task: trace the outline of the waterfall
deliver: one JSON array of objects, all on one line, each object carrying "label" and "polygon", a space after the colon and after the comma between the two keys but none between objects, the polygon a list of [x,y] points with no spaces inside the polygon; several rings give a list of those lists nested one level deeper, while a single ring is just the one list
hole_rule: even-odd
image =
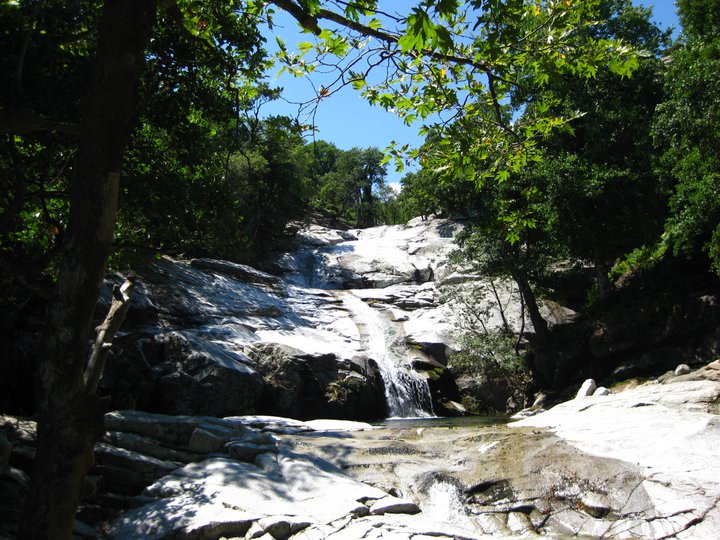
[{"label": "waterfall", "polygon": [[393,418],[432,417],[432,401],[427,381],[413,370],[408,364],[410,363],[409,350],[402,335],[398,335],[390,320],[380,312],[367,304],[361,299],[349,292],[340,294],[344,304],[350,312],[360,333],[367,355],[377,363],[384,384],[389,416]]},{"label": "waterfall", "polygon": [[432,484],[427,493],[427,500],[422,506],[423,511],[432,521],[439,522],[444,522],[465,527],[471,530],[474,528],[472,522],[468,517],[460,491],[458,487],[452,483],[440,481]]},{"label": "waterfall", "polygon": [[363,353],[376,362],[384,384],[389,418],[402,418],[434,417],[428,382],[410,366],[412,360],[401,325],[392,322],[389,316],[370,305],[344,288],[351,273],[342,268],[338,261],[340,255],[352,252],[356,249],[357,240],[327,246],[308,246],[285,256],[286,265],[293,271],[284,277],[286,282],[307,289],[322,289],[332,293],[343,305],[359,332]]}]

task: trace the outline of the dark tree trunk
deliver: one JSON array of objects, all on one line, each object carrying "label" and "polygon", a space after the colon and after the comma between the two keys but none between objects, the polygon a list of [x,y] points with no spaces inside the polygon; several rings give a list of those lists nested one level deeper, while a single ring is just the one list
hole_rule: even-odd
[{"label": "dark tree trunk", "polygon": [[512,272],[512,276],[517,285],[522,296],[528,313],[540,345],[546,344],[549,339],[549,331],[547,322],[541,315],[538,304],[527,277],[524,272],[517,270]]},{"label": "dark tree trunk", "polygon": [[610,293],[612,286],[611,282],[608,276],[610,269],[609,265],[603,261],[595,262],[595,268],[596,280],[598,287],[598,300],[603,301],[607,299]]},{"label": "dark tree trunk", "polygon": [[94,310],[109,255],[116,215],[121,162],[136,105],[136,86],[143,65],[145,52],[154,23],[156,8],[156,0],[106,0],[100,25],[95,73],[85,109],[71,194],[70,220],[55,295],[49,307],[47,328],[38,371],[38,444],[33,479],[19,533],[19,539],[63,539],[71,537],[77,507],[82,497],[85,477],[91,463],[94,443],[103,434],[103,408],[98,398],[84,388],[83,375]]},{"label": "dark tree trunk", "polygon": [[520,270],[512,271],[512,276],[518,287],[535,332],[535,337],[533,341],[533,358],[531,365],[535,379],[543,386],[554,384],[556,376],[556,361],[551,342],[550,332],[547,322],[542,316],[535,296],[526,274]]},{"label": "dark tree trunk", "polygon": [[361,205],[362,213],[362,223],[361,227],[370,227],[376,225],[376,218],[374,212],[374,198],[372,192],[372,184],[367,184],[362,187]]}]

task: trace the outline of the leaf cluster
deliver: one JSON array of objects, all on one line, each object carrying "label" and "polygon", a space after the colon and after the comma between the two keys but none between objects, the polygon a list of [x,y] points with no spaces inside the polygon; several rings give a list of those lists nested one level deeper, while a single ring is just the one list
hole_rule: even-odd
[{"label": "leaf cluster", "polygon": [[716,273],[720,274],[720,164],[717,151],[720,140],[720,103],[718,99],[720,88],[720,39],[713,29],[717,29],[717,11],[720,7],[717,1],[696,0],[678,3],[680,17],[684,26],[682,38],[685,42],[672,53],[665,85],[666,101],[660,105],[654,128],[655,142],[661,153],[658,172],[664,180],[674,186],[670,202],[671,212],[666,224],[665,237],[676,254],[682,253],[688,256],[706,258]]}]

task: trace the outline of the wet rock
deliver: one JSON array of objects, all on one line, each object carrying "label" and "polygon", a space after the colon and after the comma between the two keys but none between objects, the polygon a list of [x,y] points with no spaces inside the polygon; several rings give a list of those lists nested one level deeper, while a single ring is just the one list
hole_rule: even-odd
[{"label": "wet rock", "polygon": [[[139,273],[145,316],[130,320],[109,363],[102,385],[104,393],[112,396],[114,409],[134,408],[170,414],[224,416],[259,412],[308,418],[324,416],[373,420],[386,415],[383,381],[377,370],[377,347],[373,346],[364,328],[394,319],[393,332],[427,345],[428,352],[444,363],[456,332],[446,300],[433,280],[449,272],[448,255],[457,248],[453,238],[462,225],[450,220],[431,219],[402,226],[382,227],[347,232],[311,226],[298,233],[298,249],[278,256],[269,266],[283,273],[282,279],[246,266],[210,259],[176,260],[166,257]],[[351,286],[367,303],[395,311],[386,315],[380,310],[357,313],[361,306],[351,300]],[[355,357],[367,357],[365,366],[352,365]],[[437,402],[443,399],[460,400],[455,395],[439,395]],[[368,287],[384,287],[369,295]],[[291,346],[295,351],[280,350],[280,346]],[[434,390],[442,394],[449,385]]]}]

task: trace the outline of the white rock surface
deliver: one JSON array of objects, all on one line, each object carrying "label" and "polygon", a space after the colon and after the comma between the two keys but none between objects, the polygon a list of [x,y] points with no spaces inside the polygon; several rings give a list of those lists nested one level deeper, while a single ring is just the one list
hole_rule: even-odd
[{"label": "white rock surface", "polygon": [[[705,380],[643,385],[617,394],[589,397],[560,404],[545,412],[522,420],[512,425],[519,427],[528,426],[548,428],[584,452],[633,464],[643,469],[646,479],[642,485],[658,515],[664,517],[651,523],[641,520],[621,534],[645,538],[662,538],[673,534],[678,538],[714,540],[720,530],[720,464],[720,416],[709,411],[720,398],[720,382]],[[625,511],[629,513],[639,510],[629,499]],[[621,533],[610,530],[607,535]]]},{"label": "white rock surface", "polygon": [[578,391],[576,395],[576,399],[582,399],[593,395],[596,390],[596,382],[592,379],[586,379],[583,383]]},{"label": "white rock surface", "polygon": [[[715,540],[720,529],[720,418],[717,414],[720,388],[715,371],[705,370],[715,378],[670,377],[667,383],[647,384],[622,392],[570,401],[511,425],[480,426],[462,423],[446,427],[403,423],[378,428],[363,423],[324,421],[303,422],[265,415],[226,418],[172,417],[135,412],[114,412],[106,418],[115,432],[97,448],[100,465],[128,469],[129,474],[146,473],[149,484],[141,499],[107,528],[109,538],[253,538],[332,539],[381,538],[413,540],[506,538],[545,535],[661,540],[665,538]],[[215,438],[273,447],[248,463],[215,453],[202,455],[188,453],[188,446],[199,444],[194,434],[212,435],[206,450],[217,448]],[[157,445],[166,445],[185,465],[148,459],[111,447],[110,441],[126,442],[157,452]],[[155,424],[157,441],[149,445],[147,432]]]}]

